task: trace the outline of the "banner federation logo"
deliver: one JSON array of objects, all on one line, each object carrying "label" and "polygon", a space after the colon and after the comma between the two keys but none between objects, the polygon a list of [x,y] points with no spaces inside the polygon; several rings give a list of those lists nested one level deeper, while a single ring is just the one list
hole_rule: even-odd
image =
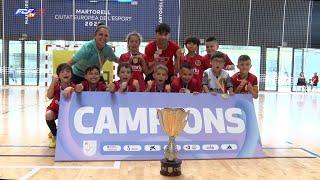
[{"label": "banner federation logo", "polygon": [[92,156],[96,154],[97,146],[97,141],[93,140],[84,140],[83,143],[83,151],[84,155],[88,156]]}]

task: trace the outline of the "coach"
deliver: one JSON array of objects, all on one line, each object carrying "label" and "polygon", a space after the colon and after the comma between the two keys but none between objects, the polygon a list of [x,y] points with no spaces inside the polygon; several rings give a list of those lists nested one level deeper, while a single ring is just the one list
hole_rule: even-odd
[{"label": "coach", "polygon": [[94,39],[84,44],[76,53],[68,63],[72,66],[73,74],[73,81],[76,83],[80,83],[83,79],[84,81],[84,73],[88,66],[96,65],[101,68],[99,69],[101,70],[103,65],[106,61],[107,60],[115,62],[119,63],[118,62],[118,57],[116,57],[112,49],[112,47],[106,44],[108,41],[110,37],[110,30],[105,24],[101,23],[97,26],[97,27],[95,31],[95,35]]}]

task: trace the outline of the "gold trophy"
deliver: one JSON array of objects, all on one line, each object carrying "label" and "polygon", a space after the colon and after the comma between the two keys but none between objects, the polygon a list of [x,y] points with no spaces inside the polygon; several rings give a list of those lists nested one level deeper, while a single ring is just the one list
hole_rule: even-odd
[{"label": "gold trophy", "polygon": [[227,92],[224,91],[226,90],[225,87],[226,79],[222,78],[221,78],[218,83],[220,84],[218,84],[220,89],[221,89],[222,92],[221,97],[225,99],[229,98],[229,94],[228,96]]},{"label": "gold trophy", "polygon": [[161,169],[160,174],[166,176],[177,176],[181,175],[181,165],[182,161],[181,160],[177,158],[177,149],[175,141],[175,137],[183,130],[187,122],[187,117],[189,112],[187,112],[182,108],[166,108],[162,109],[158,109],[157,111],[159,120],[163,130],[164,130],[169,137],[169,142],[166,148],[165,149],[165,158],[161,160]]}]

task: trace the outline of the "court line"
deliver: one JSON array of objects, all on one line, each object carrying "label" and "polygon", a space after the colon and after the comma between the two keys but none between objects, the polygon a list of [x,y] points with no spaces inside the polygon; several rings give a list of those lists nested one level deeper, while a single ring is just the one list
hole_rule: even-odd
[{"label": "court line", "polygon": [[21,154],[0,154],[0,157],[55,157],[55,155],[37,155],[39,154],[35,155]]},{"label": "court line", "polygon": [[[113,166],[43,166],[25,165],[4,165],[6,166],[0,165],[0,169],[28,169],[39,168],[39,170],[42,169],[92,169],[96,170],[100,169],[104,170],[109,169],[120,169],[120,163],[117,163],[115,166],[115,162]],[[117,167],[117,164],[119,164],[119,167]]]},{"label": "court line", "polygon": [[[303,147],[298,147],[302,149],[300,150],[302,150],[317,157],[318,158],[320,158],[320,155],[319,154],[307,149]],[[288,141],[286,141],[286,143],[290,144],[294,144],[292,142]]]},{"label": "court line", "polygon": [[120,169],[121,163],[120,161],[115,161],[113,167],[117,169]]},{"label": "court line", "polygon": [[304,148],[301,148],[302,150],[317,157],[320,158],[320,155],[309,150]]},{"label": "court line", "polygon": [[22,177],[18,179],[20,180],[26,180],[30,178],[40,170],[40,168],[33,168],[32,170]]},{"label": "court line", "polygon": [[18,179],[24,180],[28,179],[38,172],[39,170],[44,169],[90,169],[99,170],[104,169],[102,170],[111,169],[120,169],[121,162],[119,161],[114,161],[114,163],[112,167],[110,166],[73,166],[33,166],[27,165],[21,166],[0,166],[0,168],[20,169],[25,169],[32,168],[32,170],[22,177]]},{"label": "court line", "polygon": [[287,141],[286,142],[286,143],[292,145],[294,143]]},{"label": "court line", "polygon": [[301,150],[311,155],[316,156],[313,158],[320,158],[320,154],[319,156],[318,154],[311,151],[302,147],[295,147],[281,148],[277,148],[267,147],[262,149],[294,149]]},{"label": "court line", "polygon": [[10,144],[8,145],[0,145],[0,149],[2,147],[50,147],[46,145],[14,145]]},{"label": "court line", "polygon": [[312,158],[316,158],[318,157],[310,156],[278,156],[280,157],[276,156],[267,156],[263,158],[265,158],[269,159],[267,158],[274,159],[278,158],[281,159],[297,159],[301,158],[302,159]]}]

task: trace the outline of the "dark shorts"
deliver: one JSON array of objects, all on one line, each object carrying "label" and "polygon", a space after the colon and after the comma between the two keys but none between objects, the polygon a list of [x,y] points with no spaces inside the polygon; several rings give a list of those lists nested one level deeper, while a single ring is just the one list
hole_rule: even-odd
[{"label": "dark shorts", "polygon": [[47,111],[50,110],[54,112],[57,119],[58,116],[59,108],[59,103],[58,105],[59,102],[55,99],[53,99],[50,104],[47,108]]}]

